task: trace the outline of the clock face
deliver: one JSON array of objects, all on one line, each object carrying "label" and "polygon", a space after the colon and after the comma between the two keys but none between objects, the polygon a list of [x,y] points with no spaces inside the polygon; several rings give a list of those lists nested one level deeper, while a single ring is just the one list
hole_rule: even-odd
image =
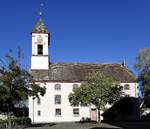
[{"label": "clock face", "polygon": [[37,42],[43,42],[43,39],[41,35],[38,35],[37,40]]}]

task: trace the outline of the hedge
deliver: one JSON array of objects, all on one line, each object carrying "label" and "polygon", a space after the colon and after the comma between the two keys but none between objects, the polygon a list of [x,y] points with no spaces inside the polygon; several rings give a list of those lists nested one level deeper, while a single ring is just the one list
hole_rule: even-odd
[{"label": "hedge", "polygon": [[[27,117],[21,117],[19,118],[15,118],[11,119],[12,124],[15,125],[27,125],[31,124],[31,119]],[[1,120],[0,118],[0,123],[1,125],[9,123],[8,122],[8,120]]]}]

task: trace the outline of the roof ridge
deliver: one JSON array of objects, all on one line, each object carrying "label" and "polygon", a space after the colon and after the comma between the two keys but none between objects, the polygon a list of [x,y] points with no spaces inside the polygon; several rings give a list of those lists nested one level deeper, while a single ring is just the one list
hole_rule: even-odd
[{"label": "roof ridge", "polygon": [[54,64],[78,64],[76,65],[80,64],[83,65],[81,64],[85,64],[98,65],[122,65],[118,63],[106,63],[92,62],[51,62],[52,66]]}]

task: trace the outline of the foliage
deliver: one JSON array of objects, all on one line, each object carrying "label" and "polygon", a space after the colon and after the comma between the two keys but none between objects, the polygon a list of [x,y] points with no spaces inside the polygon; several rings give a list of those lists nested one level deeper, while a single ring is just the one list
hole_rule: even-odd
[{"label": "foliage", "polygon": [[140,89],[142,93],[143,97],[150,98],[150,48],[145,48],[147,49],[141,49],[138,54],[136,58],[136,60],[135,67],[138,72],[138,81],[140,85]]},{"label": "foliage", "polygon": [[[13,126],[24,125],[30,125],[31,123],[31,119],[28,117],[18,117],[20,118],[15,118],[11,119],[11,124],[12,122]],[[8,120],[1,120],[0,118],[0,128],[6,128],[7,126]]]},{"label": "foliage", "polygon": [[146,70],[150,65],[150,48],[144,48],[146,49],[141,49],[138,54],[136,58],[135,68],[140,72],[142,72]]},{"label": "foliage", "polygon": [[12,123],[13,122],[18,125],[27,125],[31,124],[31,119],[28,117],[19,117],[21,118],[16,118],[12,119]]},{"label": "foliage", "polygon": [[[113,80],[113,78],[97,72],[98,73],[96,73],[92,75],[87,78],[87,81],[83,82],[80,87],[73,89],[73,91],[69,96],[69,100],[72,106],[83,105],[81,106],[86,106],[95,105],[95,106],[98,110],[100,113],[100,110],[104,110],[107,103],[112,104],[118,100],[120,99],[121,95],[122,87],[118,85],[118,83],[117,82]],[[100,120],[100,115],[99,118]]]},{"label": "foliage", "polygon": [[20,102],[28,99],[28,96],[39,97],[39,95],[42,95],[42,97],[45,93],[45,88],[43,88],[39,86],[34,82],[33,78],[29,72],[21,67],[20,62],[20,56],[19,54],[17,59],[13,59],[12,52],[9,52],[6,56],[6,60],[4,61],[1,60],[0,69],[0,103],[1,103],[0,107],[0,111],[2,112],[6,112],[8,115],[9,118],[12,113],[13,113],[15,106],[19,105]]},{"label": "foliage", "polygon": [[29,113],[28,110],[29,110],[28,107],[15,107],[13,111],[14,114],[12,114],[16,117],[27,117]]},{"label": "foliage", "polygon": [[150,121],[150,113],[149,113],[145,115],[143,115],[141,116],[141,120],[146,121]]},{"label": "foliage", "polygon": [[0,124],[4,124],[7,123],[7,120],[4,120],[0,119]]}]

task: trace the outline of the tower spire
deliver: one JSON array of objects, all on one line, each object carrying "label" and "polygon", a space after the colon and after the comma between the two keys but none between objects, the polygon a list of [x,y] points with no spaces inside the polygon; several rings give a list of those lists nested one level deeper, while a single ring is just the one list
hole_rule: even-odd
[{"label": "tower spire", "polygon": [[123,59],[122,62],[122,66],[127,68],[127,63],[125,59]]},{"label": "tower spire", "polygon": [[35,27],[33,28],[32,33],[49,33],[42,19],[43,11],[42,12],[43,3],[40,4],[39,13],[39,19]]}]

